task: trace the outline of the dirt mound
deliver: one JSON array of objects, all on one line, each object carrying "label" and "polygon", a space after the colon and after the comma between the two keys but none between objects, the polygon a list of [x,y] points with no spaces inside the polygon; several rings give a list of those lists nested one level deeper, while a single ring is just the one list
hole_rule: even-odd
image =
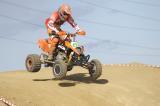
[{"label": "dirt mound", "polygon": [[0,102],[0,106],[8,106],[6,104],[1,101]]},{"label": "dirt mound", "polygon": [[11,102],[19,106],[75,106],[79,105],[84,106],[138,106],[160,106],[160,68],[153,68],[141,66],[129,67],[111,66],[107,66],[103,66],[103,71],[102,75],[98,80],[94,82],[90,80],[87,70],[77,67],[76,67],[71,71],[67,73],[67,77],[63,80],[55,80],[53,77],[52,72],[50,68],[46,68],[37,73],[30,73],[26,71],[20,71],[22,70],[11,72],[4,72],[0,73],[0,96],[4,97]]}]

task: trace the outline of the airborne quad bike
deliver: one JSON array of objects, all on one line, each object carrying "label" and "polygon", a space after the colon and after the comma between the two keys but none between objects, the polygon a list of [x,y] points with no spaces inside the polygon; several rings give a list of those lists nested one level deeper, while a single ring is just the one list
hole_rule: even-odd
[{"label": "airborne quad bike", "polygon": [[[90,76],[92,80],[95,80],[101,76],[102,71],[102,67],[100,61],[96,59],[89,61],[90,57],[90,55],[84,55],[84,47],[79,45],[78,42],[76,42],[75,38],[77,34],[77,33],[72,34],[68,33],[65,37],[63,41],[58,43],[57,47],[56,48],[56,53],[54,53],[54,57],[53,61],[50,61],[49,62],[47,53],[41,53],[41,55],[33,54],[28,55],[25,62],[26,68],[29,72],[37,72],[41,69],[41,65],[44,64],[45,67],[52,67],[53,74],[56,80],[57,79],[61,79],[65,78],[67,71],[71,71],[74,66],[80,66],[84,68],[88,69]],[[76,49],[82,55],[78,55],[70,48],[69,48],[65,45],[65,41],[69,41],[72,47]],[[42,49],[41,45],[39,43],[39,47]],[[48,46],[48,42],[46,46],[47,48]]]}]

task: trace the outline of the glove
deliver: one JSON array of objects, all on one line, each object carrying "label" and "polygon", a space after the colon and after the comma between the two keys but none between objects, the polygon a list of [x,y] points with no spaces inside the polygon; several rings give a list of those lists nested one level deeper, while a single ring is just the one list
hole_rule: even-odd
[{"label": "glove", "polygon": [[68,34],[64,31],[59,31],[57,34],[60,36],[61,36]]},{"label": "glove", "polygon": [[86,33],[87,32],[81,30],[75,33],[79,34],[77,35],[85,35]]}]

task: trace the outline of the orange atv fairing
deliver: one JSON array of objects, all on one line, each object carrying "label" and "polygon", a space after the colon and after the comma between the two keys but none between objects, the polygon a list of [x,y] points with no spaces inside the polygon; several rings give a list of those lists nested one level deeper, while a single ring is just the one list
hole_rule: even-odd
[{"label": "orange atv fairing", "polygon": [[[38,42],[39,47],[46,53],[49,53],[50,49],[50,47],[55,45],[55,40],[51,40],[49,37],[48,41],[45,39],[39,39]],[[80,55],[78,51],[74,48],[72,47],[70,42],[66,41],[65,42],[65,46],[66,46],[71,49],[76,53],[79,55]]]},{"label": "orange atv fairing", "polygon": [[39,46],[44,52],[49,53],[51,48],[51,47],[55,47],[58,42],[58,39],[56,38],[49,38],[47,39],[42,39],[38,40],[38,44]]},{"label": "orange atv fairing", "polygon": [[65,46],[66,46],[71,49],[76,53],[79,55],[80,55],[78,51],[76,50],[77,49],[72,47],[70,42],[66,41],[65,42]]},{"label": "orange atv fairing", "polygon": [[44,52],[49,53],[49,46],[47,40],[43,39],[39,39],[38,42],[39,47],[44,51]]}]

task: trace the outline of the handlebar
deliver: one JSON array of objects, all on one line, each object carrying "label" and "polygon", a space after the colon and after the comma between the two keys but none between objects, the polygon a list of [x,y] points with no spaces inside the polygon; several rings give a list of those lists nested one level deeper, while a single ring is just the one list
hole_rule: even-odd
[{"label": "handlebar", "polygon": [[69,32],[65,34],[67,35],[65,39],[69,38],[70,40],[72,37],[74,42],[75,40],[76,35],[85,35],[85,32],[81,32],[69,33]]},{"label": "handlebar", "polygon": [[69,36],[73,37],[77,35],[77,33],[67,33],[67,36]]},{"label": "handlebar", "polygon": [[68,33],[67,38],[68,36],[71,40],[71,37],[74,42],[75,40],[75,38],[77,34],[77,32],[75,33]]}]

